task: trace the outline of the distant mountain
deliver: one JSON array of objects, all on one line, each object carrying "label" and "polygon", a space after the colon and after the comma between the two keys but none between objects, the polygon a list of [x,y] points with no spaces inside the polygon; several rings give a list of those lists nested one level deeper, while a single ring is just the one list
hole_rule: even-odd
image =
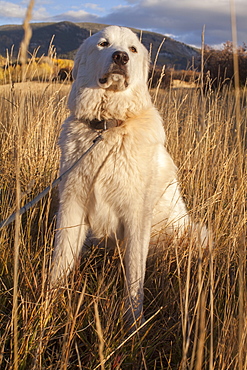
[{"label": "distant mountain", "polygon": [[[50,43],[56,47],[57,58],[73,59],[76,51],[85,38],[105,27],[106,25],[91,23],[74,23],[65,21],[56,23],[31,23],[33,33],[29,49],[31,54],[38,48],[37,56],[46,55],[48,54]],[[178,69],[185,69],[192,64],[192,60],[197,58],[199,54],[198,50],[183,43],[176,41],[171,38],[160,34],[147,31],[142,31],[135,29],[131,29],[140,37],[141,34],[143,44],[151,51],[151,59],[154,61],[157,51],[162,41],[165,37],[165,41],[159,53],[157,64],[164,65]],[[5,25],[0,27],[0,55],[6,56],[6,50],[16,58],[23,35],[23,30],[21,25]]]}]

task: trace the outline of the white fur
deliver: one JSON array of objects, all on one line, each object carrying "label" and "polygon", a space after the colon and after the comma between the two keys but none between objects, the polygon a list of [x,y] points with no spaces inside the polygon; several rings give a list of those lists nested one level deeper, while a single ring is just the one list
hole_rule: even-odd
[{"label": "white fur", "polygon": [[[68,103],[71,113],[70,117],[65,121],[60,138],[61,158],[61,173],[71,166],[90,146],[97,134],[90,126],[87,120],[117,119],[124,121],[120,126],[111,128],[103,133],[104,140],[60,183],[60,206],[58,216],[55,246],[51,276],[51,283],[54,287],[60,279],[70,271],[83,245],[88,231],[92,230],[95,237],[105,237],[121,240],[126,244],[125,263],[127,284],[130,300],[127,305],[128,319],[137,319],[142,315],[143,287],[146,261],[152,228],[153,236],[165,229],[169,232],[183,232],[189,221],[186,209],[180,194],[176,176],[176,166],[165,148],[165,135],[161,117],[152,104],[147,88],[148,66],[148,53],[133,32],[126,28],[111,26],[87,39],[80,48],[76,56],[73,74],[74,80]],[[116,50],[128,53],[129,60],[125,67],[125,75],[110,72],[114,66],[112,55]],[[99,81],[103,76],[108,76],[104,85]],[[101,46],[102,42],[108,42],[107,46]],[[133,52],[133,45],[138,52]]]}]

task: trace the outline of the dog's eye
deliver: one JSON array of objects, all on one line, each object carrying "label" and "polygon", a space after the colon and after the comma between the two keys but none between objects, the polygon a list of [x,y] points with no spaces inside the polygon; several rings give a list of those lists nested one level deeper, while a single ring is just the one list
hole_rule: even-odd
[{"label": "dog's eye", "polygon": [[102,47],[108,47],[110,45],[108,41],[103,41],[98,44],[98,45]]},{"label": "dog's eye", "polygon": [[128,49],[132,52],[135,53],[137,53],[137,51],[136,47],[132,46]]}]

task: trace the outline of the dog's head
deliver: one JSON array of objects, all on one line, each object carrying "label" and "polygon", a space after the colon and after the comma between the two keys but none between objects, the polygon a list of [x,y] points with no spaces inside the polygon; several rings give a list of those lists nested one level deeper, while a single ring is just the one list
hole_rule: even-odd
[{"label": "dog's head", "polygon": [[75,64],[73,72],[73,79],[79,78],[82,86],[87,87],[99,87],[105,89],[111,89],[117,91],[125,90],[130,85],[142,81],[146,83],[148,75],[149,62],[148,61],[148,53],[146,49],[141,43],[135,34],[130,29],[116,26],[110,26],[86,39],[78,51],[75,60]]},{"label": "dog's head", "polygon": [[126,102],[128,91],[145,91],[147,82],[149,65],[149,58],[147,49],[141,43],[137,37],[130,29],[116,26],[110,26],[86,39],[79,49],[76,56],[73,72],[74,83],[72,89],[69,100],[69,106],[72,111],[82,112],[82,104],[85,111],[85,105],[82,100],[95,101],[99,99],[104,95],[110,96],[112,92],[119,100],[121,93],[125,93],[123,98]]}]

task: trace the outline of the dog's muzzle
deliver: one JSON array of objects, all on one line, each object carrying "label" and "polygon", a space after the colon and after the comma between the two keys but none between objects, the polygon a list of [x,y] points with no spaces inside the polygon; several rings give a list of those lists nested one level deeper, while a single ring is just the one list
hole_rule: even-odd
[{"label": "dog's muzzle", "polygon": [[129,61],[129,57],[127,53],[123,51],[115,51],[112,55],[112,62],[110,66],[109,71],[99,78],[98,83],[101,88],[108,89],[116,91],[120,91],[125,90],[128,86],[129,85],[128,80],[127,65]]}]

